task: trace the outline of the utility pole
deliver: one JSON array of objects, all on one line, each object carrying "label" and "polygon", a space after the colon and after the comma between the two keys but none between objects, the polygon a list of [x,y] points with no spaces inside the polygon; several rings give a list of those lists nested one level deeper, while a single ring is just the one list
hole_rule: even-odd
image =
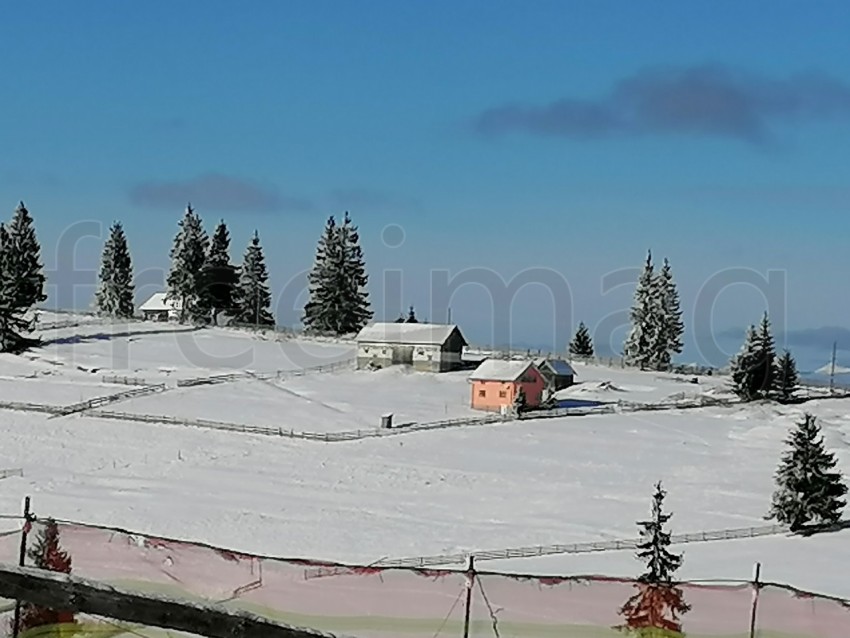
[{"label": "utility pole", "polygon": [[760,576],[761,568],[761,564],[756,562],[753,585],[753,597],[751,610],[749,634],[749,638],[755,638],[756,633],[757,613],[759,592],[761,588]]},{"label": "utility pole", "polygon": [[834,380],[836,359],[837,341],[835,341],[833,345],[830,374],[830,394],[834,394]]},{"label": "utility pole", "polygon": [[[30,511],[30,507],[31,501],[30,496],[26,496],[24,503],[24,523],[21,535],[21,539],[19,553],[19,566],[23,567],[25,564],[27,544],[27,539],[30,527],[34,518]],[[20,620],[22,604],[22,600],[16,600],[12,628],[12,637],[17,638],[20,630]]]},{"label": "utility pole", "polygon": [[469,559],[466,586],[467,586],[465,610],[464,621],[463,638],[469,638],[471,604],[471,602],[475,576],[474,565],[474,556],[469,556]]}]

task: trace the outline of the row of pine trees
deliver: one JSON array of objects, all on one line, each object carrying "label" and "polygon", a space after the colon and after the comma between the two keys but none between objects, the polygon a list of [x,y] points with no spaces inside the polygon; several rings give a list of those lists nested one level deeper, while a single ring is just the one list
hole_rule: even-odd
[{"label": "row of pine trees", "polygon": [[[169,299],[177,300],[181,322],[215,323],[219,313],[226,312],[237,322],[273,326],[274,320],[270,312],[271,296],[268,285],[268,274],[259,235],[255,232],[244,254],[242,265],[238,267],[231,262],[229,229],[222,219],[210,237],[205,230],[201,218],[190,204],[180,222],[171,252],[171,265],[166,281]],[[133,271],[132,260],[126,235],[120,221],[112,225],[103,249],[95,305],[98,313],[117,318],[130,318],[135,314]]]},{"label": "row of pine trees", "polygon": [[[177,302],[180,321],[198,324],[216,323],[220,313],[226,313],[235,323],[270,326],[275,324],[264,253],[256,230],[247,248],[240,266],[231,263],[229,229],[222,219],[210,238],[199,215],[189,204],[181,221],[170,252],[171,266],[166,279],[168,298]],[[357,228],[346,211],[341,225],[331,216],[318,243],[316,259],[308,278],[310,297],[304,309],[303,323],[307,330],[319,333],[346,334],[358,331],[372,318],[367,288],[368,277]],[[99,313],[116,318],[131,318],[135,310],[132,260],[123,226],[116,221],[103,248],[95,306]]]},{"label": "row of pine trees", "polygon": [[[633,307],[630,312],[631,327],[624,345],[623,356],[626,365],[646,370],[669,371],[672,367],[672,358],[683,351],[684,325],[678,292],[669,262],[665,257],[662,267],[656,271],[650,250],[635,290]],[[741,352],[731,360],[732,389],[743,401],[772,400],[785,403],[793,401],[799,385],[799,377],[793,355],[786,349],[781,355],[777,353],[768,314],[765,313],[760,324],[749,326]],[[593,343],[587,327],[581,322],[568,348],[572,357],[589,358],[594,356]]]}]

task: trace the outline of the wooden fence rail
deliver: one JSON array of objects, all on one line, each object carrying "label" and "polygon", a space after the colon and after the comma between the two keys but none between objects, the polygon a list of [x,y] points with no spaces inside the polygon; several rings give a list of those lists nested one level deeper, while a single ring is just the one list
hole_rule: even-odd
[{"label": "wooden fence rail", "polygon": [[[471,553],[477,561],[525,558],[564,554],[578,554],[635,549],[640,539],[622,539],[617,540],[538,546],[530,546],[439,555],[392,559],[383,559],[373,564],[377,567],[434,567],[442,565],[466,564]],[[789,528],[785,525],[768,525],[764,526],[718,530],[672,535],[671,543],[680,544],[759,537],[789,533]]]},{"label": "wooden fence rail", "polygon": [[68,575],[31,568],[0,564],[0,598],[19,600],[48,608],[64,610],[153,627],[157,627],[215,638],[327,638],[329,634],[309,629],[292,627],[243,612],[230,611],[222,606],[170,599],[149,594],[127,591],[97,582]]},{"label": "wooden fence rail", "polygon": [[137,397],[164,391],[166,387],[165,384],[157,384],[132,389],[110,395],[102,396],[70,405],[64,406],[57,412],[56,416],[66,416],[77,413],[88,411],[98,407]]}]

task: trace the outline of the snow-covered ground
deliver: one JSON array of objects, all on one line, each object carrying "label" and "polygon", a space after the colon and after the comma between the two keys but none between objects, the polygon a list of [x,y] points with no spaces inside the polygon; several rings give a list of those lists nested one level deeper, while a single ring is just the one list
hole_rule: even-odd
[{"label": "snow-covered ground", "polygon": [[[23,495],[31,494],[36,513],[210,543],[249,552],[356,562],[421,555],[635,537],[635,521],[648,515],[653,483],[664,480],[675,533],[763,525],[771,494],[773,473],[788,429],[805,409],[820,415],[828,445],[838,453],[842,469],[850,472],[850,400],[824,400],[791,407],[755,405],[668,412],[625,413],[420,432],[393,437],[330,444],[79,416],[57,417],[0,410],[0,469],[21,467],[25,475],[0,481],[0,513],[18,512]],[[350,358],[351,345],[262,340],[246,333],[218,330],[174,334],[167,325],[138,324],[131,330],[107,330],[95,322],[22,358],[0,356],[0,400],[72,403],[99,389],[101,374],[162,378],[186,378],[244,368],[270,372]],[[348,428],[352,418],[371,428],[385,411],[395,412],[397,421],[446,419],[467,414],[468,387],[464,374],[433,375],[390,370],[375,372],[337,371],[282,379],[275,388],[256,380],[170,391],[116,405],[114,409],[279,424],[282,420]],[[684,578],[749,578],[755,561],[763,562],[763,577],[820,592],[850,597],[850,586],[839,567],[850,560],[850,531],[805,538],[775,537],[685,545]],[[619,399],[656,401],[685,391],[722,394],[724,379],[702,377],[697,385],[665,375],[578,365],[579,380],[599,388],[606,382]],[[640,568],[629,551],[480,563],[480,568],[539,573],[598,573],[629,576]],[[225,360],[247,351],[248,363]],[[90,337],[118,332],[134,333],[124,336]],[[117,391],[115,386],[103,385],[104,395]]]}]

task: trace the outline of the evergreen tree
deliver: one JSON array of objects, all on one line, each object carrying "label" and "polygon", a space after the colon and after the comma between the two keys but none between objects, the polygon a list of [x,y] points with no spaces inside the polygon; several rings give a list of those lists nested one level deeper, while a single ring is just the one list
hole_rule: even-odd
[{"label": "evergreen tree", "polygon": [[643,370],[650,369],[656,364],[658,347],[661,306],[655,278],[651,252],[648,253],[644,268],[636,288],[633,305],[630,315],[632,326],[624,347],[624,357],[627,365],[638,367]]},{"label": "evergreen tree", "polygon": [[672,365],[672,355],[681,353],[683,349],[683,342],[684,326],[677,287],[673,279],[669,261],[665,258],[661,269],[655,279],[654,284],[660,304],[660,311],[658,317],[656,353],[653,368],[659,370],[669,370]]},{"label": "evergreen tree", "polygon": [[104,245],[99,276],[99,284],[95,298],[95,302],[98,312],[104,315],[119,318],[131,318],[134,313],[134,290],[132,261],[123,227],[120,222],[115,222],[110,229],[110,233]]},{"label": "evergreen tree", "polygon": [[[71,573],[72,562],[69,554],[61,548],[58,526],[54,519],[48,519],[38,534],[35,544],[27,553],[34,567],[49,571],[67,574]],[[72,611],[55,610],[27,603],[22,603],[19,629],[21,633],[36,628],[57,625],[64,625],[65,632],[69,629],[68,625],[77,624]],[[43,635],[56,635],[52,633]],[[43,634],[35,632],[40,636]]]},{"label": "evergreen tree", "polygon": [[182,323],[188,320],[201,321],[207,316],[202,300],[203,286],[203,269],[205,261],[208,239],[200,218],[189,203],[182,219],[179,223],[179,230],[175,238],[170,256],[172,261],[171,268],[167,278],[168,298],[180,303],[179,318]]},{"label": "evergreen tree", "polygon": [[366,325],[373,315],[370,306],[369,297],[366,287],[368,283],[368,277],[360,241],[358,228],[353,223],[347,211],[339,232],[339,239],[342,256],[342,280],[345,300],[344,311],[341,318],[340,333],[344,334],[357,332]]},{"label": "evergreen tree", "polygon": [[408,315],[404,320],[405,323],[419,323],[415,315],[414,309],[415,308],[411,305],[409,309]]},{"label": "evergreen tree", "polygon": [[768,316],[766,312],[758,328],[752,326],[748,329],[745,342],[740,352],[732,362],[732,369],[733,389],[737,395],[746,401],[769,398],[773,396],[776,385],[776,360],[775,347]]},{"label": "evergreen tree", "polygon": [[41,262],[40,247],[33,224],[33,220],[23,202],[20,202],[8,227],[8,243],[7,266],[12,271],[12,276],[17,280],[16,301],[18,307],[29,309],[48,299],[43,290],[45,279]]},{"label": "evergreen tree", "polygon": [[792,399],[799,386],[799,381],[796,367],[796,363],[790,352],[786,350],[781,357],[778,358],[776,363],[774,395],[777,400],[781,402],[787,402]]},{"label": "evergreen tree", "polygon": [[30,309],[31,305],[22,305],[19,285],[20,281],[14,268],[12,255],[13,251],[9,233],[5,224],[0,223],[0,351],[19,353],[38,341],[24,337],[22,333],[32,330],[34,321],[26,318],[26,314]]},{"label": "evergreen tree", "polygon": [[803,420],[797,423],[786,441],[788,448],[783,454],[775,476],[776,490],[773,495],[771,507],[767,518],[790,526],[792,530],[797,530],[808,523],[834,524],[839,521],[846,502],[844,498],[848,490],[839,471],[835,471],[837,461],[833,453],[826,451],[820,427],[812,414],[805,414]]},{"label": "evergreen tree", "polygon": [[582,358],[594,357],[594,350],[591,337],[587,328],[583,322],[580,322],[577,330],[573,339],[569,345],[569,352],[572,356]]},{"label": "evergreen tree", "polygon": [[666,496],[666,492],[659,481],[653,496],[651,520],[638,522],[642,542],[638,544],[637,558],[646,564],[646,571],[640,576],[638,580],[645,583],[670,583],[674,574],[679,568],[683,561],[682,555],[671,553],[668,548],[670,544],[670,534],[665,530],[665,526],[671,518],[673,514],[663,512],[663,502]]},{"label": "evergreen tree", "polygon": [[752,386],[751,373],[758,355],[757,350],[757,339],[755,326],[751,325],[747,330],[744,342],[740,351],[731,361],[731,374],[733,389],[736,395],[745,401],[749,401],[755,399],[755,393]]},{"label": "evergreen tree", "polygon": [[322,236],[319,241],[314,265],[308,277],[310,288],[310,297],[305,307],[302,320],[306,329],[310,331],[338,334],[345,334],[359,331],[373,316],[365,288],[368,280],[357,228],[346,212],[342,225],[338,225],[333,216],[329,218]]},{"label": "evergreen tree", "polygon": [[238,293],[239,309],[237,319],[240,323],[269,326],[275,324],[274,318],[270,312],[271,296],[268,285],[268,275],[263,250],[260,243],[258,232],[256,230],[246,251],[240,271]]},{"label": "evergreen tree", "polygon": [[669,551],[670,534],[664,529],[672,515],[663,512],[663,502],[666,494],[659,481],[653,496],[651,520],[638,522],[641,540],[636,557],[646,564],[646,571],[639,576],[636,585],[637,590],[618,612],[625,618],[626,623],[618,628],[628,633],[646,637],[676,636],[681,634],[681,617],[691,609],[685,601],[682,590],[673,582],[674,573],[681,567],[683,556]]},{"label": "evergreen tree", "polygon": [[[337,226],[334,216],[330,216],[326,224],[323,234],[318,243],[314,265],[308,276],[308,280],[310,288],[310,298],[305,306],[302,321],[307,330],[323,333],[337,332],[337,320],[340,310],[340,303],[338,298],[337,279],[335,272],[339,259],[336,254],[339,248],[337,238]],[[401,316],[399,323],[404,322]]]},{"label": "evergreen tree", "polygon": [[228,229],[223,219],[216,228],[210,242],[209,250],[202,271],[202,293],[200,302],[203,309],[211,318],[215,322],[219,312],[235,310],[238,293],[239,279],[239,270],[230,262],[230,237]]}]

